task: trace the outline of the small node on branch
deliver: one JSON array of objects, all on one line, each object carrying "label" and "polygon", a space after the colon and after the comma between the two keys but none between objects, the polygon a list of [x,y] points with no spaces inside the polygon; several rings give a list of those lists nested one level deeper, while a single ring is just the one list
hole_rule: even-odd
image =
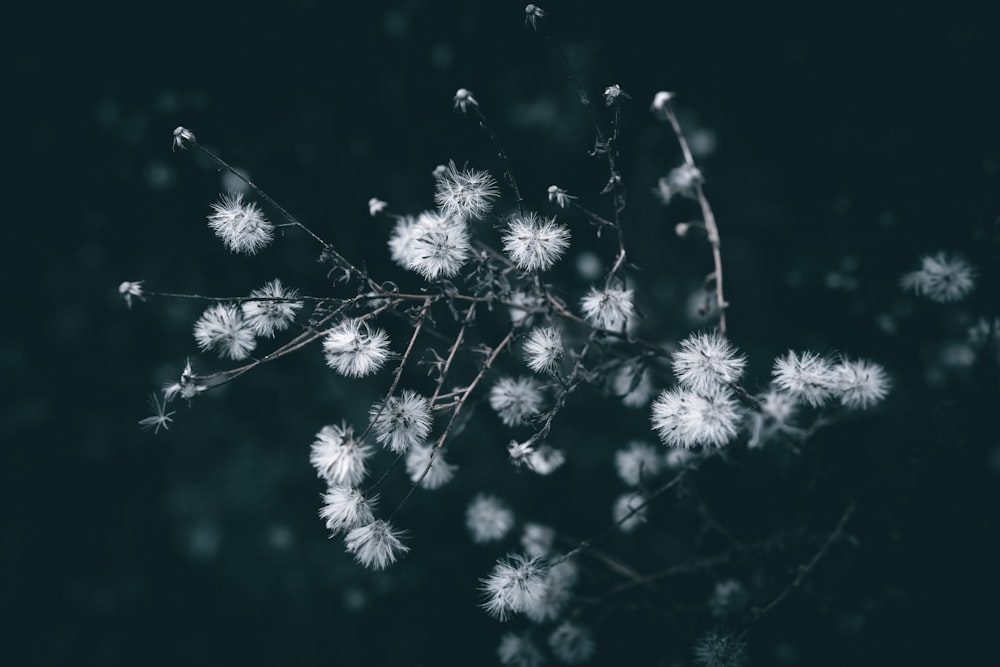
[{"label": "small node on branch", "polygon": [[467,113],[470,106],[478,109],[478,103],[470,90],[463,88],[459,88],[455,94],[454,99],[454,108],[464,113]]},{"label": "small node on branch", "polygon": [[195,135],[189,130],[181,126],[177,126],[173,131],[172,150],[180,149],[182,150],[186,150],[191,146],[196,145],[197,141]]},{"label": "small node on branch", "polygon": [[537,32],[541,30],[542,24],[546,16],[546,12],[535,4],[528,4],[525,8],[525,25]]},{"label": "small node on branch", "polygon": [[665,91],[660,91],[655,94],[651,107],[651,110],[657,118],[664,121],[668,120],[670,105],[676,93]]}]

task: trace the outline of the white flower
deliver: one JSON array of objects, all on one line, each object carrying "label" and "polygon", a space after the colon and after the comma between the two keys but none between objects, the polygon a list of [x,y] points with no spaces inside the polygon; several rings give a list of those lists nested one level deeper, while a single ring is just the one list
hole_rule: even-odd
[{"label": "white flower", "polygon": [[340,426],[334,425],[324,426],[316,436],[311,448],[310,461],[317,471],[318,476],[331,485],[340,485],[355,486],[361,483],[367,472],[367,461],[373,449],[353,436],[353,428],[344,422]]},{"label": "white flower", "polygon": [[701,667],[744,667],[747,662],[745,642],[737,636],[719,631],[710,631],[696,642],[694,648],[694,662]]},{"label": "white flower", "polygon": [[285,288],[277,278],[265,284],[261,289],[252,291],[250,296],[266,299],[261,301],[244,301],[241,306],[245,320],[257,335],[272,338],[276,332],[286,330],[293,320],[297,311],[302,308],[303,302],[294,300],[298,295],[297,290]]},{"label": "white flower", "polygon": [[[454,476],[457,466],[446,462],[443,455],[443,450],[439,451],[437,455],[431,458],[434,450],[433,446],[415,445],[408,450],[405,463],[407,472],[412,482],[420,481],[420,487],[430,490],[439,488],[450,481]],[[423,474],[426,469],[428,474]],[[422,481],[420,476],[424,475]]]},{"label": "white flower", "polygon": [[533,378],[519,378],[503,377],[491,389],[489,399],[490,405],[506,426],[514,427],[525,424],[527,419],[540,413],[543,403],[543,396],[538,384]]},{"label": "white flower", "polygon": [[852,409],[866,409],[878,403],[887,395],[890,385],[889,380],[883,368],[879,365],[866,360],[843,360],[832,369],[835,375],[834,384],[834,392],[839,395],[842,405]]},{"label": "white flower", "polygon": [[919,270],[905,274],[901,280],[902,287],[920,296],[925,296],[934,301],[944,303],[961,300],[971,292],[974,287],[976,271],[963,257],[945,252],[938,252],[933,255],[923,256]]},{"label": "white flower", "polygon": [[368,524],[356,527],[350,530],[345,537],[345,547],[348,552],[353,554],[358,562],[364,566],[377,571],[382,570],[395,562],[398,558],[409,550],[400,540],[402,533],[395,531],[386,520],[376,520]]},{"label": "white flower", "polygon": [[163,388],[164,400],[169,403],[178,396],[184,400],[191,401],[199,393],[206,390],[205,386],[197,383],[198,376],[194,373],[190,359],[188,359],[179,381],[171,383],[166,383]]},{"label": "white flower", "polygon": [[492,201],[501,195],[496,181],[487,171],[467,170],[458,170],[454,162],[450,161],[448,165],[436,173],[436,188],[435,201],[443,214],[450,217],[457,217],[463,219],[473,218],[480,219],[486,216],[492,208]]},{"label": "white flower", "polygon": [[432,418],[427,400],[412,390],[404,389],[398,397],[394,396],[372,406],[369,412],[369,417],[372,423],[372,430],[378,442],[389,447],[394,453],[402,453],[412,446],[423,442],[431,430]]},{"label": "white flower", "polygon": [[612,288],[600,290],[592,286],[588,293],[581,301],[581,308],[585,318],[592,324],[598,328],[615,331],[621,330],[629,321],[633,313],[633,291],[629,289],[620,289]]},{"label": "white flower", "polygon": [[643,495],[637,492],[629,492],[619,496],[616,500],[612,510],[613,521],[622,531],[627,533],[633,531],[646,521],[647,512],[646,499]]},{"label": "white flower", "polygon": [[320,517],[325,520],[326,528],[335,534],[363,525],[371,524],[374,520],[373,512],[375,501],[366,499],[358,489],[343,485],[335,485],[328,488],[327,492],[323,496],[323,506],[319,513]]},{"label": "white flower", "polygon": [[482,581],[481,589],[487,598],[481,606],[491,615],[502,621],[507,620],[512,614],[523,613],[540,605],[546,589],[545,569],[540,560],[514,553],[497,562],[490,574]]},{"label": "white flower", "polygon": [[660,178],[653,192],[661,201],[665,205],[669,204],[674,197],[679,195],[690,198],[697,198],[697,187],[704,182],[699,168],[686,163],[674,169],[666,176]]},{"label": "white flower", "polygon": [[462,219],[432,212],[426,212],[421,214],[412,233],[412,249],[406,252],[407,268],[415,271],[428,280],[455,277],[469,257],[471,248],[469,232],[466,224]]},{"label": "white flower", "polygon": [[545,558],[551,554],[554,546],[556,535],[555,530],[550,527],[534,523],[527,523],[524,528],[521,539],[521,543],[525,553],[532,557]]},{"label": "white flower", "polygon": [[323,343],[327,364],[343,376],[358,378],[366,376],[378,371],[389,357],[389,341],[387,333],[380,329],[371,329],[365,321],[350,319],[341,323],[328,332]]},{"label": "white flower", "polygon": [[623,91],[619,84],[613,84],[605,89],[604,94],[606,105],[609,107],[623,99],[632,99],[629,95]]},{"label": "white flower", "polygon": [[633,365],[624,365],[616,372],[612,379],[612,392],[617,396],[621,397],[622,402],[626,407],[637,408],[646,406],[655,391],[650,372],[648,368],[643,368],[640,374],[640,369]]},{"label": "white flower", "polygon": [[585,627],[569,621],[565,621],[555,629],[549,637],[549,645],[555,657],[566,664],[577,664],[585,662],[591,658],[596,650],[596,646],[594,642],[590,631]]},{"label": "white flower", "polygon": [[735,437],[740,416],[737,404],[728,389],[714,388],[702,394],[683,389],[665,390],[654,402],[652,408],[652,422],[654,429],[665,444],[672,447],[693,447],[701,445],[721,447]]},{"label": "white flower", "polygon": [[504,538],[513,527],[515,521],[513,512],[498,497],[488,494],[478,494],[470,503],[466,511],[466,524],[474,542],[481,544],[498,541]]},{"label": "white flower", "polygon": [[785,355],[776,359],[773,368],[773,383],[777,388],[786,392],[795,400],[803,401],[814,407],[821,406],[831,395],[836,385],[837,376],[830,362],[813,352],[798,353],[790,351]]},{"label": "white flower", "polygon": [[568,228],[550,219],[541,219],[533,212],[523,216],[515,216],[510,219],[507,230],[502,237],[505,251],[512,262],[521,270],[531,272],[547,270],[558,260],[569,246],[570,233]]},{"label": "white flower", "polygon": [[577,197],[570,195],[564,190],[555,185],[552,185],[547,189],[549,202],[561,208],[565,208],[571,204]]},{"label": "white flower", "polygon": [[246,359],[256,347],[256,341],[253,330],[242,316],[242,312],[237,306],[230,304],[215,304],[204,311],[194,326],[194,336],[199,348],[204,351],[215,349],[221,357],[236,360]]},{"label": "white flower", "polygon": [[244,203],[242,193],[234,192],[222,196],[218,202],[212,204],[213,213],[208,218],[208,225],[231,251],[251,255],[267,245],[273,240],[273,226],[267,219],[255,202]]},{"label": "white flower", "polygon": [[188,147],[197,143],[195,135],[189,130],[181,126],[177,126],[173,131],[172,150],[179,148],[186,151]]},{"label": "white flower", "polygon": [[520,292],[512,292],[508,301],[512,304],[509,308],[511,323],[515,325],[527,325],[535,314],[533,311],[544,306],[545,302],[543,298],[537,295]]},{"label": "white flower", "polygon": [[714,332],[693,334],[681,342],[679,350],[672,354],[673,371],[681,386],[699,392],[704,392],[715,387],[735,384],[742,377],[747,360],[726,339]]},{"label": "white flower", "polygon": [[463,113],[467,113],[468,108],[471,107],[478,108],[478,103],[475,99],[471,91],[464,88],[461,88],[456,91],[454,98],[454,108],[461,111]]},{"label": "white flower", "polygon": [[524,344],[523,349],[527,365],[532,370],[539,373],[550,373],[556,370],[564,352],[562,337],[556,329],[550,326],[533,329]]},{"label": "white flower", "polygon": [[565,454],[560,450],[554,448],[547,444],[543,444],[527,454],[527,464],[529,468],[538,474],[545,476],[550,474],[560,467],[565,461]]},{"label": "white flower", "polygon": [[374,197],[369,199],[368,203],[369,213],[372,218],[386,208],[388,204],[384,201]]},{"label": "white flower", "polygon": [[511,633],[507,633],[503,635],[497,650],[497,656],[500,664],[512,667],[538,667],[547,661],[537,645],[527,635],[521,636]]},{"label": "white flower", "polygon": [[120,284],[118,288],[119,293],[125,302],[128,308],[131,308],[133,299],[145,301],[142,286],[142,281],[125,281]]},{"label": "white flower", "polygon": [[577,566],[571,560],[563,560],[549,567],[545,577],[545,590],[538,606],[526,609],[525,613],[528,618],[537,623],[553,621],[560,617],[570,602],[574,586],[578,578]]},{"label": "white flower", "polygon": [[414,241],[416,237],[417,223],[418,219],[412,216],[404,216],[398,219],[390,235],[388,245],[392,260],[404,268],[410,269],[416,256]]},{"label": "white flower", "polygon": [[658,450],[646,443],[634,440],[630,442],[626,448],[615,452],[615,465],[619,476],[628,486],[637,486],[642,482],[656,476],[663,470],[665,463]]}]

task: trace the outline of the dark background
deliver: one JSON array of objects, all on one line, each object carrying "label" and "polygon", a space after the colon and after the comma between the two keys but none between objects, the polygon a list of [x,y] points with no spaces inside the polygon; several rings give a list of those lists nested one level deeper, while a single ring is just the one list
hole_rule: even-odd
[{"label": "dark background", "polygon": [[[9,17],[4,26],[4,326],[0,354],[5,383],[0,462],[0,591],[6,664],[490,664],[502,627],[476,609],[475,584],[499,554],[471,546],[461,526],[465,502],[481,487],[505,495],[523,517],[560,524],[579,537],[597,531],[617,490],[606,469],[617,438],[642,434],[645,418],[616,413],[577,427],[584,456],[552,485],[510,473],[497,449],[456,454],[469,475],[437,495],[427,494],[402,517],[414,553],[383,577],[360,572],[315,517],[321,487],[308,464],[308,446],[320,426],[364,411],[382,385],[335,380],[314,350],[262,370],[181,412],[171,430],[156,437],[137,429],[148,393],[176,375],[194,348],[189,329],[200,309],[192,303],[155,301],[126,310],[115,292],[120,281],[144,279],[149,290],[241,295],[276,276],[314,295],[327,289],[312,247],[297,237],[248,260],[226,254],[202,222],[222,184],[198,159],[170,151],[170,131],[183,123],[353,259],[388,272],[383,243],[389,223],[369,219],[365,202],[374,195],[409,213],[431,205],[431,168],[449,159],[499,171],[482,132],[450,108],[455,89],[470,87],[502,137],[530,206],[545,209],[544,188],[555,182],[598,206],[605,166],[585,155],[593,135],[552,50],[523,27],[522,4],[400,1],[388,3],[246,3],[195,8],[171,6],[64,7],[40,4]],[[845,497],[859,499],[854,548],[836,548],[815,574],[816,594],[790,599],[748,636],[753,664],[950,664],[995,659],[997,493],[994,362],[955,371],[940,358],[977,314],[996,315],[1000,153],[996,33],[985,15],[897,7],[549,2],[550,24],[594,99],[614,81],[632,95],[623,130],[623,172],[629,189],[628,230],[649,332],[674,341],[691,329],[683,298],[709,269],[704,247],[671,235],[674,218],[651,199],[649,187],[681,159],[671,138],[646,109],[656,90],[675,90],[686,123],[715,131],[717,150],[702,161],[723,235],[732,338],[751,358],[751,383],[765,384],[771,359],[789,347],[844,351],[878,360],[894,375],[894,393],[883,410],[822,433],[811,446],[822,453],[774,476],[724,473],[706,480],[721,514],[749,533],[784,513],[821,531],[832,525]],[[685,664],[692,638],[711,623],[704,615],[671,620],[623,612],[596,622],[599,664]],[[959,250],[981,268],[980,286],[970,304],[944,309],[904,298],[896,285],[924,251]],[[576,299],[585,285],[567,269],[563,275]]]}]

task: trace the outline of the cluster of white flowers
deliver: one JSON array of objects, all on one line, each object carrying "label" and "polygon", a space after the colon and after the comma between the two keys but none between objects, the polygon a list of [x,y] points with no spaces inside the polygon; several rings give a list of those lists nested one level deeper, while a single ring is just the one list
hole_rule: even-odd
[{"label": "cluster of white flowers", "polygon": [[853,409],[866,409],[880,402],[888,393],[890,385],[887,374],[881,366],[870,361],[843,359],[838,363],[812,352],[797,353],[791,350],[774,361],[773,382],[775,387],[789,395],[793,400],[805,403],[813,407],[819,407],[835,396],[845,407]]},{"label": "cluster of white flowers", "polygon": [[691,447],[702,446],[721,447],[729,442],[736,436],[741,415],[739,407],[731,392],[719,387],[715,387],[701,393],[685,389],[675,389],[664,391],[652,404],[652,426],[666,445],[673,447]]}]

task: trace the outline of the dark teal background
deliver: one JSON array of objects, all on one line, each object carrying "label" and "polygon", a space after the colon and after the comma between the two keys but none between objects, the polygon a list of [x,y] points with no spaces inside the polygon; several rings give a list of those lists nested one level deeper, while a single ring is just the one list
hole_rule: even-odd
[{"label": "dark teal background", "polygon": [[[555,182],[597,207],[606,167],[586,154],[593,136],[551,49],[523,27],[521,4],[404,1],[389,3],[254,2],[187,8],[171,5],[33,6],[3,24],[3,300],[0,502],[0,601],[5,611],[0,662],[12,665],[355,665],[490,664],[502,627],[477,609],[475,586],[501,552],[472,546],[462,527],[464,505],[478,488],[499,492],[525,518],[550,522],[578,538],[600,531],[619,488],[609,471],[619,441],[642,434],[646,418],[617,408],[595,412],[586,393],[566,426],[577,452],[552,481],[515,474],[504,461],[499,426],[484,420],[455,458],[467,475],[437,495],[423,494],[400,517],[414,551],[384,578],[359,571],[315,517],[322,489],[308,464],[309,442],[323,424],[361,416],[386,383],[336,380],[315,349],[274,364],[179,412],[171,430],[156,437],[137,430],[148,392],[178,374],[193,345],[194,304],[154,301],[126,310],[115,292],[120,281],[142,279],[150,289],[238,296],[276,276],[310,294],[328,289],[308,241],[290,237],[250,260],[228,255],[203,224],[219,178],[191,155],[170,153],[171,129],[186,125],[352,259],[392,276],[383,243],[390,226],[366,215],[371,195],[410,213],[432,205],[432,167],[449,159],[500,172],[482,131],[450,108],[457,87],[472,89],[506,147],[529,204],[543,210],[545,188]],[[688,332],[682,298],[710,268],[706,247],[672,236],[673,217],[654,202],[646,189],[681,159],[669,134],[646,111],[656,90],[675,90],[685,121],[715,130],[719,146],[703,165],[723,236],[731,339],[750,355],[749,389],[766,385],[771,359],[790,347],[845,351],[884,363],[895,389],[883,410],[821,432],[800,462],[707,470],[703,484],[716,509],[740,534],[755,535],[785,521],[815,532],[831,527],[847,497],[857,498],[856,548],[836,548],[812,577],[813,593],[792,597],[748,635],[753,665],[987,664],[1000,658],[995,644],[997,471],[988,465],[995,448],[996,366],[988,364],[930,387],[925,373],[940,342],[958,336],[973,314],[996,315],[1000,157],[996,30],[986,16],[945,9],[784,4],[550,2],[543,6],[592,98],[616,81],[631,95],[623,131],[623,172],[629,193],[627,227],[649,331],[674,341]],[[689,664],[691,639],[712,625],[705,614],[669,618],[613,609],[595,622],[599,665]],[[904,298],[896,283],[924,251],[959,249],[981,268],[980,286],[969,305],[942,309]],[[651,570],[663,554],[651,539],[609,543]],[[830,290],[824,279],[850,256],[858,291]],[[879,332],[878,314],[912,311],[895,337]],[[584,286],[566,265],[560,279],[577,299]]]}]

